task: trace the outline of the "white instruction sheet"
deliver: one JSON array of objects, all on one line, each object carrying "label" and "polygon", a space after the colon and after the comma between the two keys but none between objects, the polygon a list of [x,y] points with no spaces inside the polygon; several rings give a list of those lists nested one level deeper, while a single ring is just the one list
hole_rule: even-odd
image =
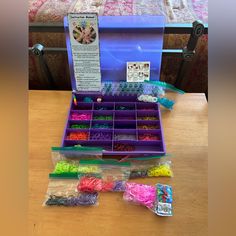
[{"label": "white instruction sheet", "polygon": [[150,62],[146,61],[148,62],[127,62],[127,82],[144,82],[144,80],[149,80],[150,78]]},{"label": "white instruction sheet", "polygon": [[98,23],[98,17],[96,13],[68,13],[68,20],[70,39],[72,54],[74,70],[74,74],[75,78],[77,91],[101,91],[101,81],[100,58],[99,40]]}]

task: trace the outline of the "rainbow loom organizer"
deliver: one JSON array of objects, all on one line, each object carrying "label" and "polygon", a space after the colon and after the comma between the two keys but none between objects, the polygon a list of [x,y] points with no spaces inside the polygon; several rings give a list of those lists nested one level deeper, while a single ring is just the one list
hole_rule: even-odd
[{"label": "rainbow loom organizer", "polygon": [[[74,72],[70,42],[68,30],[68,24],[67,17],[64,18],[68,56],[72,87],[72,96],[71,103],[62,142],[62,147],[67,147],[76,145],[102,147],[104,156],[126,156],[165,155],[166,151],[165,146],[161,118],[160,108],[158,103],[151,103],[139,102],[136,95],[143,92],[143,83],[126,83],[126,63],[130,61],[150,61],[150,80],[155,81],[159,80],[161,63],[163,42],[164,20],[164,16],[99,16],[100,59],[101,68],[102,84],[101,92],[81,92],[77,91],[74,77]],[[101,98],[102,102],[97,102],[97,98]]]}]

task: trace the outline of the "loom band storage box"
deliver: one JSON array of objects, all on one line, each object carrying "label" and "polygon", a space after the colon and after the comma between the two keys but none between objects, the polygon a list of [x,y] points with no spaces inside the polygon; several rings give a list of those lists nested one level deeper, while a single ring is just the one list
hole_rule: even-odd
[{"label": "loom band storage box", "polygon": [[[64,22],[72,88],[72,95],[76,97],[78,104],[74,105],[72,97],[62,143],[62,147],[67,147],[77,145],[99,147],[104,148],[103,155],[116,158],[128,155],[132,157],[138,156],[165,155],[166,152],[159,104],[155,103],[138,102],[136,93],[122,94],[107,94],[102,93],[102,89],[98,92],[87,91],[83,92],[77,90],[74,73],[73,62],[69,33],[67,17],[65,17]],[[103,88],[106,83],[114,84],[126,82],[126,72],[127,62],[150,62],[150,80],[156,81],[159,80],[162,54],[163,40],[164,16],[98,16],[100,49],[101,82]],[[86,114],[87,119],[83,120],[79,120],[73,119],[82,114]],[[94,102],[83,102],[85,97],[91,98]],[[97,102],[97,98],[102,98],[102,102]]]}]

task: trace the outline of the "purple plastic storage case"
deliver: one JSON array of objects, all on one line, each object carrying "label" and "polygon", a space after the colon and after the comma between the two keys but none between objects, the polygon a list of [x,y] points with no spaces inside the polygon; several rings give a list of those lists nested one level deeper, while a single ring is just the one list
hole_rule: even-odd
[{"label": "purple plastic storage case", "polygon": [[[104,151],[103,155],[116,156],[131,155],[129,156],[164,155],[166,152],[163,134],[160,109],[158,104],[138,102],[137,95],[121,96],[104,96],[99,92],[82,92],[76,91],[72,54],[68,30],[68,23],[66,16],[64,22],[71,80],[73,93],[76,97],[79,105],[75,107],[72,97],[70,108],[61,146],[73,146],[79,144],[85,146],[92,146],[103,147]],[[129,61],[150,61],[150,80],[159,80],[162,54],[163,40],[164,16],[99,16],[100,59],[101,68],[102,82],[126,82],[126,63]],[[67,137],[70,132],[78,132],[88,132],[88,140],[78,141],[80,140],[68,140]],[[76,113],[81,114],[85,113],[91,115],[91,119],[85,121],[71,120],[71,113]],[[147,141],[140,141],[138,138],[144,134],[151,134],[157,136],[159,140]],[[128,145],[132,146],[132,151],[115,151],[118,144]],[[158,129],[139,129],[139,125],[155,125]],[[70,126],[74,124],[84,124],[88,127],[84,129],[75,129]],[[95,120],[96,116],[112,116],[112,120]],[[117,140],[118,135],[130,135],[130,140]],[[92,139],[96,137],[96,133],[103,133],[105,139],[97,140]],[[91,97],[94,102],[90,103],[83,102],[84,97]],[[109,128],[93,128],[97,124],[105,124]],[[128,107],[130,110],[116,110],[120,106]],[[144,120],[146,116],[156,117],[156,120]],[[95,102],[98,97],[102,97],[102,102]]]}]

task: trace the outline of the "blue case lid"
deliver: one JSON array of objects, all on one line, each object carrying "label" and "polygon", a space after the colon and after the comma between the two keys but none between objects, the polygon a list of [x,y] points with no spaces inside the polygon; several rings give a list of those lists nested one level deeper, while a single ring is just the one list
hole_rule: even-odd
[{"label": "blue case lid", "polygon": [[[161,64],[163,43],[164,23],[164,16],[98,16],[100,47],[100,58],[102,82],[113,81],[126,81],[126,62],[146,61],[150,61],[150,80],[159,80]],[[72,87],[75,92],[76,89],[74,74],[73,62],[69,35],[67,15],[64,19],[64,24],[66,35],[66,40]]]}]

